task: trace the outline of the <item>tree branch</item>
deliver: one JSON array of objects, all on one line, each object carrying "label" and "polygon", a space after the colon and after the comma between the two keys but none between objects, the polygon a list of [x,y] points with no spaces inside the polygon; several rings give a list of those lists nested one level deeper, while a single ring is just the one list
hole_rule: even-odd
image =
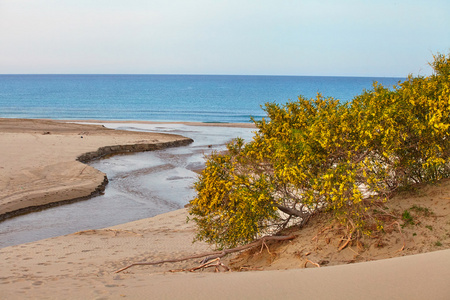
[{"label": "tree branch", "polygon": [[275,203],[275,206],[281,211],[289,215],[295,216],[299,217],[303,219],[308,218],[310,215],[310,213],[306,213],[299,210],[283,206],[277,203]]},{"label": "tree branch", "polygon": [[296,237],[292,235],[290,236],[267,236],[245,245],[229,249],[226,249],[222,251],[210,252],[199,254],[181,258],[165,260],[153,262],[140,262],[134,263],[115,271],[114,273],[118,273],[123,271],[131,267],[141,265],[155,265],[167,263],[179,262],[191,259],[206,257],[201,263],[206,263],[211,260],[223,257],[228,254],[241,251],[261,245],[269,240],[274,240],[278,241],[291,240]]}]

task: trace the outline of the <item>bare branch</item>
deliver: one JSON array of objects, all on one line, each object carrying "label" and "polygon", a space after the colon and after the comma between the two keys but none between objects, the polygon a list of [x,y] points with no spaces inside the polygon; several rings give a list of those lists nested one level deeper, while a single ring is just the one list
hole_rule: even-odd
[{"label": "bare branch", "polygon": [[277,203],[275,203],[275,206],[281,211],[289,215],[295,216],[299,217],[303,219],[309,217],[310,215],[310,213],[299,211],[301,210],[293,209],[288,207],[282,206]]},{"label": "bare branch", "polygon": [[252,248],[261,245],[267,241],[271,240],[282,241],[287,240],[291,240],[296,237],[292,235],[290,236],[267,236],[245,245],[221,251],[203,253],[182,258],[165,260],[153,262],[139,262],[131,264],[116,271],[113,273],[119,273],[131,267],[141,265],[155,265],[167,263],[179,262],[196,258],[207,257],[200,263],[204,264],[212,260],[223,257],[228,254],[237,252]]}]

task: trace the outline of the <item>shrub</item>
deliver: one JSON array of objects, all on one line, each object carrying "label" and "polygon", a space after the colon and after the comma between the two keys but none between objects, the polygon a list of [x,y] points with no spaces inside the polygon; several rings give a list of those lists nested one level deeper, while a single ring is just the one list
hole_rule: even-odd
[{"label": "shrub", "polygon": [[325,98],[319,94],[313,99],[299,97],[297,101],[284,104],[266,103],[264,109],[268,116],[259,122],[254,120],[257,130],[252,141],[246,144],[240,139],[230,142],[227,153],[214,153],[209,157],[205,168],[195,185],[197,197],[191,201],[190,213],[198,228],[197,239],[216,244],[220,248],[246,243],[262,235],[273,233],[292,224],[304,224],[312,214],[327,210],[332,211],[338,220],[348,225],[350,229],[366,233],[382,228],[380,221],[368,216],[367,211],[371,203],[368,199],[377,200],[387,200],[390,194],[399,187],[449,177],[450,147],[450,57],[437,55],[432,65],[436,73],[428,77],[412,77],[390,90],[375,82],[371,91],[365,91],[351,102],[343,104],[332,98]]}]

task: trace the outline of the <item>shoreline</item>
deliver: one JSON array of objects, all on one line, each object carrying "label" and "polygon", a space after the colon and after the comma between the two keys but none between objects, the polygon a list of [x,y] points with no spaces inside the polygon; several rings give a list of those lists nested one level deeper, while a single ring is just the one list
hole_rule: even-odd
[{"label": "shoreline", "polygon": [[140,124],[180,124],[185,125],[194,126],[229,127],[252,128],[256,128],[253,122],[245,123],[239,123],[217,122],[202,122],[180,121],[154,121],[132,120],[99,120],[92,119],[88,120],[60,120],[68,123],[72,122],[81,123],[109,123]]},{"label": "shoreline", "polygon": [[0,120],[29,120],[46,121],[50,121],[60,123],[84,123],[88,124],[93,123],[109,123],[140,124],[179,124],[193,126],[229,127],[252,128],[256,128],[253,122],[205,122],[183,121],[159,121],[137,120],[113,120],[91,119],[61,119],[39,118],[4,118],[0,117]]}]

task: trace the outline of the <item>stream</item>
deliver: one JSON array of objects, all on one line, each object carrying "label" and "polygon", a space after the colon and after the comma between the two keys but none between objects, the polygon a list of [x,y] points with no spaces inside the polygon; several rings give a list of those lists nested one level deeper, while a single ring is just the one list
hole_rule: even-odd
[{"label": "stream", "polygon": [[236,137],[240,137],[247,141],[251,140],[255,129],[245,128],[205,126],[192,126],[180,124],[159,124],[101,123],[106,127],[125,130],[171,133],[191,138],[195,141],[188,146],[155,151],[113,156],[109,158],[93,161],[88,164],[107,174],[109,181],[104,194],[87,200],[59,206],[19,216],[0,222],[0,248],[67,234],[90,229],[98,229],[154,216],[171,211],[182,208],[195,196],[193,185],[198,176],[196,172],[204,167],[205,160],[204,156],[210,154],[212,150],[220,151],[225,149],[225,143]]}]

